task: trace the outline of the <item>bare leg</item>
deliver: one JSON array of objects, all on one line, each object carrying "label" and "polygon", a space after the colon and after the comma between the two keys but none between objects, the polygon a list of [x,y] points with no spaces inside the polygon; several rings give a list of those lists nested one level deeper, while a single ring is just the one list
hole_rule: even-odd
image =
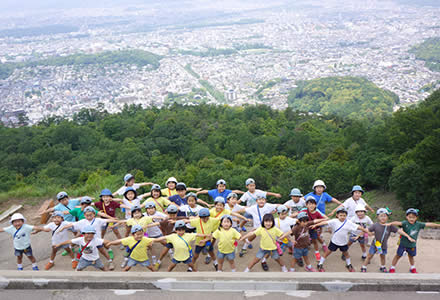
[{"label": "bare leg", "polygon": [[249,271],[255,264],[257,264],[260,260],[260,259],[256,257],[255,257],[248,266]]},{"label": "bare leg", "polygon": [[219,271],[223,271],[223,268],[224,258],[218,258],[218,269]]},{"label": "bare leg", "polygon": [[176,264],[175,263],[171,263],[168,267],[168,272],[170,272],[175,268]]}]

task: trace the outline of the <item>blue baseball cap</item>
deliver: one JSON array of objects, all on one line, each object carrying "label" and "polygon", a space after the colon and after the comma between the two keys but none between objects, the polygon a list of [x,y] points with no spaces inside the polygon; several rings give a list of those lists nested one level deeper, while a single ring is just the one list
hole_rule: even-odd
[{"label": "blue baseball cap", "polygon": [[137,224],[133,226],[132,225],[131,232],[133,234],[139,231],[143,231],[142,225],[141,227],[139,224]]},{"label": "blue baseball cap", "polygon": [[96,234],[96,230],[93,226],[89,225],[85,226],[82,230],[81,233],[85,234],[87,233],[91,233]]},{"label": "blue baseball cap", "polygon": [[105,196],[109,196],[113,197],[112,193],[111,193],[110,189],[103,189],[100,194],[100,197]]},{"label": "blue baseball cap", "polygon": [[199,212],[199,217],[209,217],[210,215],[209,209],[205,208],[202,208]]}]

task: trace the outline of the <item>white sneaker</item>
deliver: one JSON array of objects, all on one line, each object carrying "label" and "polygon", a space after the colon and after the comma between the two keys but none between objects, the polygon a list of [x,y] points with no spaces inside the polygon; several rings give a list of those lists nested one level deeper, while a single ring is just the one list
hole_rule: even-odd
[{"label": "white sneaker", "polygon": [[121,268],[124,268],[127,264],[128,261],[124,259],[124,260],[121,265]]},{"label": "white sneaker", "polygon": [[286,266],[282,266],[281,270],[283,271],[281,272],[288,272],[288,268],[287,270]]}]

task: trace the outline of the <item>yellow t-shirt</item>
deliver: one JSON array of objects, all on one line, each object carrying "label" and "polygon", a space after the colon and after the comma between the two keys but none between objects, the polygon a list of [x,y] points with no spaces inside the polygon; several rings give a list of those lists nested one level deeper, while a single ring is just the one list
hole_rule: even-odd
[{"label": "yellow t-shirt", "polygon": [[153,221],[152,217],[146,216],[143,217],[139,219],[131,218],[127,220],[126,225],[132,227],[130,226],[138,225],[142,226],[142,227],[145,231],[146,226],[149,224],[153,223]]},{"label": "yellow t-shirt", "polygon": [[142,204],[144,204],[147,202],[152,202],[156,204],[156,211],[164,213],[166,209],[170,204],[172,202],[170,201],[166,198],[162,197],[156,198],[158,199],[152,199],[154,198],[150,197]]},{"label": "yellow t-shirt", "polygon": [[270,229],[266,230],[265,228],[260,226],[254,233],[257,236],[261,236],[260,244],[260,248],[263,250],[276,250],[277,248],[275,243],[273,242],[277,240],[277,238],[284,234],[283,233],[283,232],[275,226]]},{"label": "yellow t-shirt", "polygon": [[223,211],[219,212],[217,212],[215,207],[210,209],[210,217],[216,218],[220,218],[225,215],[231,215],[231,211],[228,209],[223,209]]},{"label": "yellow t-shirt", "polygon": [[239,239],[242,237],[241,236],[239,232],[233,228],[231,228],[228,230],[220,229],[216,230],[213,234],[213,238],[215,238],[218,242],[218,249],[221,253],[228,254],[234,252],[235,250],[234,242]]},{"label": "yellow t-shirt", "polygon": [[[216,230],[218,228],[220,220],[215,218],[210,217],[206,223],[200,220],[202,219],[198,218],[191,219],[190,225],[196,228],[196,232],[200,234],[210,234]],[[197,237],[196,241],[196,245],[203,246],[204,244],[199,242],[204,239],[206,238],[204,237]]]},{"label": "yellow t-shirt", "polygon": [[166,188],[161,190],[161,195],[162,193],[163,197],[167,198],[174,195],[177,195],[177,193],[176,189],[172,190],[168,189],[170,188]]},{"label": "yellow t-shirt", "polygon": [[[147,252],[147,247],[152,244],[152,239],[143,236],[141,240],[133,250],[130,255],[131,258],[135,260],[143,262],[149,259]],[[121,240],[122,245],[127,246],[131,249],[135,246],[138,241],[135,240],[133,236],[131,236]]]},{"label": "yellow t-shirt", "polygon": [[[170,235],[166,236],[167,243],[171,243],[173,246],[174,251],[174,255],[173,258],[178,261],[183,261],[187,260],[190,256],[188,247],[191,247],[190,243],[196,238],[196,234],[194,233],[186,233],[181,237],[177,236],[179,235],[175,233]],[[185,243],[182,239],[182,238],[187,242]],[[189,245],[187,247],[186,243]]]}]

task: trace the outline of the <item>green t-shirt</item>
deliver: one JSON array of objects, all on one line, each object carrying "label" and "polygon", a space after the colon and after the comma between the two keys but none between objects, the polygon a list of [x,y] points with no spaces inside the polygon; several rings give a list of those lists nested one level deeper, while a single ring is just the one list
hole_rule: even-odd
[{"label": "green t-shirt", "polygon": [[[417,240],[418,235],[420,231],[421,230],[425,228],[425,223],[417,221],[413,224],[411,224],[406,220],[402,222],[402,227],[403,231],[409,235],[409,236],[415,240]],[[412,248],[416,247],[416,242],[413,243],[408,240],[405,236],[402,236],[400,241],[400,245],[407,248]]]},{"label": "green t-shirt", "polygon": [[[80,207],[72,209],[69,213],[73,216],[76,217],[77,221],[84,219],[85,219],[84,212],[80,209],[82,208],[78,208]],[[97,214],[98,212],[95,208],[95,213]]]}]

